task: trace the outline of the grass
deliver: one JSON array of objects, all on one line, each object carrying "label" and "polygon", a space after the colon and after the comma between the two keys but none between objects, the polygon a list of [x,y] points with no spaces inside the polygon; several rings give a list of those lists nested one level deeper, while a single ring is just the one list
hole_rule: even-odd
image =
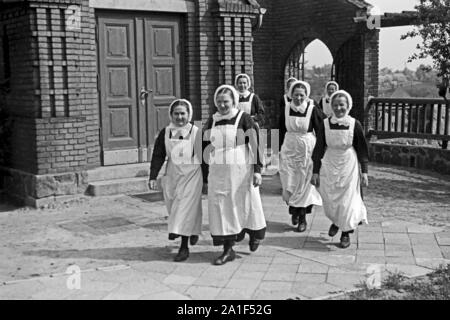
[{"label": "grass", "polygon": [[450,265],[446,266],[442,265],[433,272],[424,276],[410,279],[399,273],[389,273],[382,283],[380,288],[369,288],[366,283],[360,284],[361,290],[346,294],[339,299],[349,300],[450,300]]}]

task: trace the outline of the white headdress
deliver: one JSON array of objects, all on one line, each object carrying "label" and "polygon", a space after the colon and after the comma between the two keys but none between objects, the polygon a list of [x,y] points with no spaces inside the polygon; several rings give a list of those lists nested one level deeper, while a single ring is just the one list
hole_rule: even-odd
[{"label": "white headdress", "polygon": [[330,97],[328,95],[328,91],[327,91],[329,86],[332,85],[336,86],[336,91],[340,90],[339,89],[339,86],[337,82],[335,81],[328,81],[325,86],[324,92],[324,96],[326,97]]},{"label": "white headdress", "polygon": [[169,117],[172,122],[172,117],[173,109],[180,103],[184,103],[186,106],[187,104],[188,117],[188,121],[189,123],[192,119],[193,115],[193,110],[192,105],[188,100],[184,99],[176,99],[170,104],[169,109]]},{"label": "white headdress", "polygon": [[341,118],[337,118],[334,113],[334,111],[333,110],[333,115],[331,119],[331,123],[336,124],[336,123],[342,125],[349,126],[351,117],[350,118],[349,113],[353,106],[353,100],[350,94],[344,90],[339,90],[332,94],[331,98],[331,103],[332,105],[333,101],[337,96],[342,95],[346,97],[348,103],[348,107],[345,116]]},{"label": "white headdress", "polygon": [[248,83],[248,88],[251,88],[251,84],[252,85],[250,77],[246,74],[244,73],[240,73],[242,74],[238,74],[235,78],[235,85],[236,89],[238,85],[238,80],[243,77],[247,79]]},{"label": "white headdress", "polygon": [[306,96],[309,98],[311,91],[311,89],[310,84],[304,81],[303,81],[298,80],[291,84],[291,85],[289,89],[287,97],[288,96],[292,100],[293,88],[300,84],[301,85],[306,89]]},{"label": "white headdress", "polygon": [[233,106],[229,114],[225,115],[221,115],[218,111],[213,115],[213,117],[215,121],[219,121],[225,119],[230,119],[234,117],[238,112],[237,105],[238,107],[239,101],[239,94],[237,90],[232,86],[228,85],[220,85],[216,90],[214,96],[214,103],[217,109],[217,97],[219,93],[220,92],[225,89],[231,90],[232,94],[233,102]]}]

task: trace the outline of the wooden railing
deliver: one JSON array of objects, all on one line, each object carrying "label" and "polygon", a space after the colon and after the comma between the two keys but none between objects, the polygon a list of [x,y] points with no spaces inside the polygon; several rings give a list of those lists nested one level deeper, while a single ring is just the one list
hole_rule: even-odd
[{"label": "wooden railing", "polygon": [[443,99],[392,98],[371,98],[369,101],[365,111],[366,117],[366,132],[368,136],[375,135],[379,138],[396,138],[400,137],[407,138],[413,138],[433,140],[438,140],[442,141],[442,147],[446,150],[450,139],[450,102]]}]

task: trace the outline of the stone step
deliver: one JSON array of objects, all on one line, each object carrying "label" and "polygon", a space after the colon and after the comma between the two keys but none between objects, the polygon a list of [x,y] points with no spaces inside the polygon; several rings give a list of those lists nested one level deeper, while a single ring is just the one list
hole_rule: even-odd
[{"label": "stone step", "polygon": [[107,181],[111,180],[132,178],[141,177],[148,177],[150,173],[150,163],[138,163],[140,164],[119,165],[115,166],[111,166],[101,167],[87,171],[87,180],[89,183],[99,181]]},{"label": "stone step", "polygon": [[96,181],[89,183],[87,193],[92,196],[100,196],[122,194],[131,194],[154,193],[163,193],[159,191],[150,190],[148,186],[148,177],[139,177],[135,178],[116,179],[103,181]]}]

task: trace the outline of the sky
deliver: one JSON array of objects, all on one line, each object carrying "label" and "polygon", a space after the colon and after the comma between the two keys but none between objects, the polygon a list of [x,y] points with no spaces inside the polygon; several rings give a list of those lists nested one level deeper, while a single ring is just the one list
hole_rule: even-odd
[{"label": "sky", "polygon": [[[384,67],[388,67],[395,70],[403,70],[405,66],[414,71],[421,63],[431,65],[432,63],[431,59],[417,60],[411,63],[407,63],[408,58],[413,52],[417,52],[416,45],[421,42],[421,38],[400,40],[400,36],[413,29],[413,26],[408,26],[404,27],[400,27],[382,28],[380,32],[380,42],[379,65],[380,69]],[[322,42],[316,40],[309,45],[306,49],[307,53],[305,58],[310,66],[315,65],[320,66],[331,63],[332,59],[331,54]],[[414,6],[420,2],[417,0],[364,0],[367,2],[378,7],[381,13],[388,12],[399,12],[403,11],[414,10]]]}]

